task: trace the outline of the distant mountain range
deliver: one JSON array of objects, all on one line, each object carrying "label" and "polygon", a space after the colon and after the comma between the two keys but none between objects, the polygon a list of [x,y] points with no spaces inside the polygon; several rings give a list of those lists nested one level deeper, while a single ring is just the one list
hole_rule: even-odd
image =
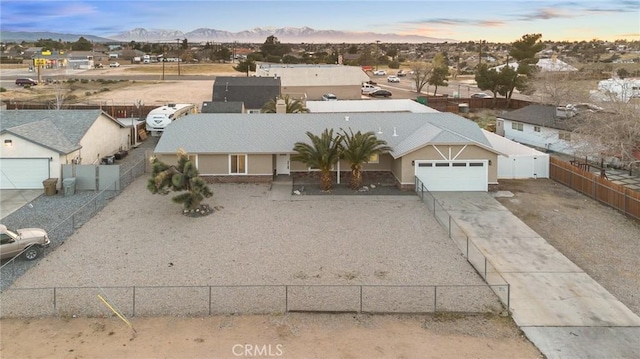
[{"label": "distant mountain range", "polygon": [[4,41],[12,41],[17,42],[51,38],[56,40],[61,39],[65,41],[77,41],[81,36],[90,41],[99,42],[174,42],[178,39],[186,39],[190,42],[217,42],[228,43],[232,42],[249,43],[263,43],[268,36],[276,36],[281,43],[370,43],[378,41],[385,43],[427,43],[458,42],[457,40],[436,38],[414,35],[387,34],[370,32],[352,32],[329,30],[317,30],[307,27],[298,28],[290,27],[282,28],[257,28],[236,32],[231,32],[207,28],[201,28],[185,33],[179,30],[151,29],[137,28],[117,34],[104,37],[46,32],[22,32],[0,31],[0,38]]}]

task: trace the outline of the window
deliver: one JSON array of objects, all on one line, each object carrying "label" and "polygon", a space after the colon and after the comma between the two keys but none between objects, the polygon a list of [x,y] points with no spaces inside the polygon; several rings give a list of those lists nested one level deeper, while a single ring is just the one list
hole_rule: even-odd
[{"label": "window", "polygon": [[540,132],[540,126],[534,126],[534,132]]},{"label": "window", "polygon": [[230,174],[246,174],[246,155],[230,155]]},{"label": "window", "polygon": [[368,163],[379,163],[379,154],[372,154],[367,162]]},{"label": "window", "polygon": [[465,167],[468,165],[465,163],[461,163],[456,162],[452,163],[452,166],[455,167]]},{"label": "window", "polygon": [[512,122],[512,129],[515,130],[519,131],[523,131],[523,124],[521,123],[516,122]]},{"label": "window", "polygon": [[571,133],[569,132],[559,132],[558,135],[560,140],[569,141],[571,141]]}]

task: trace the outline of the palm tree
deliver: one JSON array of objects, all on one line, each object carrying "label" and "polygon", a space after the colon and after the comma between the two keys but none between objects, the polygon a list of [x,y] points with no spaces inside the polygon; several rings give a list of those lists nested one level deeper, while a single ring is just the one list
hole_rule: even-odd
[{"label": "palm tree", "polygon": [[305,107],[300,100],[292,99],[288,94],[283,97],[281,96],[277,99],[268,101],[261,109],[261,113],[276,113],[276,104],[278,99],[283,99],[285,103],[286,107],[286,113],[308,113],[309,109]]},{"label": "palm tree", "polygon": [[333,165],[339,160],[341,149],[341,136],[333,136],[333,130],[325,129],[323,133],[319,136],[306,132],[312,143],[310,144],[298,142],[294,145],[294,149],[297,153],[292,156],[291,160],[302,162],[311,168],[317,168],[321,171],[320,186],[321,190],[328,191],[332,189],[333,181],[331,170]]},{"label": "palm tree", "polygon": [[349,185],[351,189],[358,189],[362,184],[362,167],[364,163],[368,162],[373,155],[380,155],[381,153],[391,151],[391,147],[387,146],[386,141],[378,139],[373,132],[362,133],[359,131],[354,134],[350,128],[348,133],[342,129],[342,150],[341,157],[350,163],[351,172],[351,176]]}]

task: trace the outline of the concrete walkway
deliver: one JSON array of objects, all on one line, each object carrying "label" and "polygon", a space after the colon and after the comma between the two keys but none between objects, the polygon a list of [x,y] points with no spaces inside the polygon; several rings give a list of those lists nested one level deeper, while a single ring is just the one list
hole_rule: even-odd
[{"label": "concrete walkway", "polygon": [[583,271],[486,192],[436,192],[432,194],[460,227],[468,234],[469,238],[510,285],[510,307],[515,322],[547,358],[640,358],[640,318]]}]

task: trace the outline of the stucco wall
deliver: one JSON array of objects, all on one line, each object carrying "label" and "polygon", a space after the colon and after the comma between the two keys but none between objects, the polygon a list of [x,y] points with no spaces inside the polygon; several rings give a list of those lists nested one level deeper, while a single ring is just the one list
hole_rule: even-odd
[{"label": "stucco wall", "polygon": [[410,153],[402,157],[402,161],[401,176],[400,180],[402,184],[414,183],[415,169],[411,162],[417,160],[476,160],[481,159],[490,160],[491,164],[488,168],[488,183],[497,183],[497,154],[489,151],[477,146],[471,145],[466,146],[458,145],[441,145],[437,147],[440,153],[432,146],[427,146]]},{"label": "stucco wall", "polygon": [[101,157],[112,155],[121,149],[128,150],[129,148],[128,136],[131,130],[127,128],[123,128],[117,123],[104,115],[101,115],[88,130],[80,142],[82,148],[80,152],[82,159],[81,164],[90,164],[99,162]]},{"label": "stucco wall", "polygon": [[248,175],[273,175],[273,170],[274,166],[273,161],[273,155],[269,154],[250,154],[248,157],[248,165],[247,169],[248,171]]},{"label": "stucco wall", "polygon": [[197,156],[197,163],[199,172],[203,175],[211,175],[228,174],[229,170],[229,160],[228,155],[224,154],[205,154],[201,154]]}]

